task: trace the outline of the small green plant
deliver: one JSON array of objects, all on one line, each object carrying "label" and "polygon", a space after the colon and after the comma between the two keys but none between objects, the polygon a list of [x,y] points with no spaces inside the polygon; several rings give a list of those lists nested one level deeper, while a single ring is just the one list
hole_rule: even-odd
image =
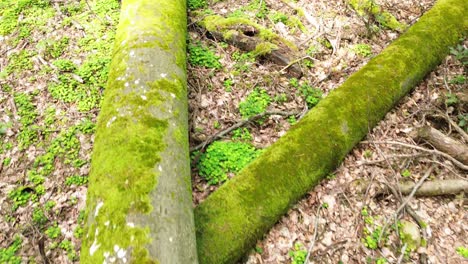
[{"label": "small green plant", "polygon": [[363,57],[368,57],[372,55],[372,49],[369,45],[365,44],[357,44],[353,46],[352,49],[355,53]]},{"label": "small green plant", "polygon": [[457,116],[458,120],[458,126],[459,126],[464,129],[467,130],[468,130],[468,114],[460,114]]},{"label": "small green plant", "polygon": [[281,22],[284,24],[286,24],[288,20],[288,16],[286,14],[279,12],[272,12],[271,16],[270,14],[270,18],[276,25],[276,23]]},{"label": "small green plant", "polygon": [[6,167],[10,165],[12,159],[10,158],[12,157],[8,157],[4,159],[2,163],[4,164],[2,165]]},{"label": "small green plant", "polygon": [[59,71],[66,72],[71,72],[75,70],[76,69],[76,65],[71,61],[66,59],[57,59],[52,63]]},{"label": "small green plant", "polygon": [[457,75],[455,76],[450,80],[450,84],[460,84],[460,85],[465,83],[466,81],[466,80],[465,76],[461,75]]},{"label": "small green plant", "polygon": [[17,53],[15,53],[9,56],[8,64],[5,70],[6,75],[8,75],[11,73],[20,73],[21,71],[30,70],[33,68],[33,64],[31,59],[36,53],[32,51],[24,50],[22,50]]},{"label": "small green plant", "polygon": [[65,183],[68,186],[73,186],[71,185],[79,186],[84,185],[88,183],[88,177],[86,176],[80,176],[74,175],[66,178]]},{"label": "small green plant", "polygon": [[388,263],[387,259],[385,258],[377,258],[375,263],[378,264],[384,264]]},{"label": "small green plant", "polygon": [[188,50],[189,56],[188,60],[191,65],[196,66],[204,66],[202,67],[217,69],[221,69],[222,67],[221,63],[219,61],[219,57],[214,54],[211,50],[199,43],[198,45],[190,44],[188,46]]},{"label": "small green plant", "polygon": [[298,122],[297,121],[297,120],[295,116],[293,115],[292,115],[288,117],[287,121],[292,125],[293,125]]},{"label": "small green plant", "polygon": [[61,231],[60,227],[56,224],[55,225],[50,227],[46,229],[45,233],[50,239],[54,239],[59,237],[61,233]]},{"label": "small green plant", "polygon": [[408,169],[406,169],[401,172],[402,177],[409,178],[407,177],[411,177],[412,174],[411,173]]},{"label": "small green plant", "polygon": [[217,129],[221,128],[221,125],[218,120],[216,120],[213,122],[213,126],[216,130]]},{"label": "small green plant", "polygon": [[312,87],[307,84],[303,84],[299,89],[302,95],[306,102],[309,109],[312,108],[319,103],[320,100],[322,99],[323,93],[320,89]]},{"label": "small green plant", "polygon": [[38,45],[44,45],[46,58],[47,57],[53,58],[55,59],[61,56],[64,52],[69,43],[69,39],[68,37],[64,37],[59,40],[55,41],[51,40],[47,40],[43,43],[40,42]]},{"label": "small green plant", "polygon": [[378,241],[380,234],[380,228],[376,228],[375,230],[371,232],[367,229],[366,228],[364,232],[366,235],[364,239],[364,244],[367,248],[376,250],[379,246]]},{"label": "small green plant", "polygon": [[371,158],[373,153],[371,150],[367,149],[363,152],[363,157],[367,158]]},{"label": "small green plant", "polygon": [[459,100],[457,96],[455,94],[451,93],[447,93],[446,96],[445,102],[447,106],[452,106],[458,104]]},{"label": "small green plant", "polygon": [[84,233],[84,231],[82,227],[80,226],[79,226],[75,228],[74,233],[74,237],[78,239],[82,238],[82,237]]},{"label": "small green plant", "polygon": [[46,223],[48,219],[47,218],[44,213],[44,211],[40,208],[34,208],[32,215],[32,219],[34,223],[40,226]]},{"label": "small green plant", "polygon": [[47,201],[44,206],[45,210],[48,212],[53,209],[54,206],[55,208],[56,202],[52,201]]},{"label": "small green plant", "polygon": [[205,153],[201,154],[200,159],[198,164],[199,174],[208,181],[208,183],[213,185],[227,180],[228,173],[236,173],[242,169],[260,154],[259,150],[249,144],[241,142],[236,142],[216,141],[207,148]]},{"label": "small green plant", "polygon": [[9,247],[5,248],[0,248],[0,263],[16,264],[20,264],[22,263],[22,259],[20,257],[16,256],[17,251],[19,250],[22,244],[22,239],[18,236],[16,236],[13,242]]},{"label": "small green plant", "polygon": [[194,10],[203,8],[207,7],[207,3],[206,0],[188,0],[187,3],[188,7],[190,10]]},{"label": "small green plant", "polygon": [[8,125],[5,123],[0,122],[0,136],[5,135],[7,133]]},{"label": "small green plant", "polygon": [[320,89],[312,87],[307,83],[300,83],[296,78],[292,78],[289,80],[289,84],[293,87],[297,89],[302,96],[306,102],[309,109],[315,106],[322,99],[323,93]]},{"label": "small green plant", "polygon": [[67,252],[67,256],[70,261],[73,261],[77,260],[78,257],[73,245],[71,241],[66,239],[59,244],[59,248],[60,248],[66,251]]},{"label": "small green plant", "polygon": [[455,56],[456,59],[460,61],[463,65],[468,65],[468,49],[463,46],[464,45],[459,44],[455,47],[451,47],[450,49],[450,53]]},{"label": "small green plant", "polygon": [[238,71],[242,72],[246,72],[250,69],[251,65],[255,62],[255,57],[253,53],[252,52],[244,53],[243,53],[236,51],[232,53],[232,59],[236,62],[234,66],[234,68]]},{"label": "small green plant", "polygon": [[239,109],[241,116],[245,119],[247,119],[254,116],[264,112],[270,103],[271,102],[271,98],[264,89],[256,89],[254,90],[248,95],[246,99],[239,104]]},{"label": "small green plant", "polygon": [[255,252],[259,253],[257,254],[262,254],[264,250],[262,250],[264,249],[259,246],[255,246],[254,251],[255,249]]},{"label": "small green plant", "polygon": [[31,188],[23,186],[22,186],[13,190],[8,194],[8,198],[12,200],[13,202],[12,210],[14,211],[21,206],[25,205],[29,200],[31,197]]},{"label": "small green plant", "polygon": [[249,141],[253,140],[253,137],[247,128],[238,128],[232,132],[232,139],[234,140]]},{"label": "small green plant", "polygon": [[468,258],[468,248],[464,247],[465,246],[461,246],[457,248],[456,251],[456,252],[464,258]]},{"label": "small green plant", "polygon": [[299,88],[299,82],[297,78],[291,78],[289,81],[289,83],[291,86],[295,88]]},{"label": "small green plant", "polygon": [[306,260],[307,255],[307,251],[306,251],[301,243],[295,243],[294,245],[294,249],[289,251],[289,255],[291,258],[291,264],[304,264]]},{"label": "small green plant", "polygon": [[282,94],[279,94],[274,97],[274,101],[277,103],[283,103],[287,102],[288,99],[286,94],[284,93],[280,93]]},{"label": "small green plant", "polygon": [[232,87],[234,83],[232,79],[228,79],[223,82],[223,86],[224,86],[226,91],[229,92],[233,91],[232,90]]}]

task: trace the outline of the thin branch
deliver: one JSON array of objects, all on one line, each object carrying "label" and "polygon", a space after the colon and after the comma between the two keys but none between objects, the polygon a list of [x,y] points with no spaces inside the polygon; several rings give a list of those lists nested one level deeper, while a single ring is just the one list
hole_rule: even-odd
[{"label": "thin branch", "polygon": [[194,147],[190,148],[190,152],[192,152],[198,150],[203,149],[214,141],[220,138],[221,138],[232,131],[236,129],[244,126],[249,123],[259,119],[268,115],[272,115],[291,116],[293,115],[296,116],[299,114],[295,112],[273,111],[266,111],[266,112],[253,116],[248,119],[242,120],[238,122],[232,126],[217,133],[209,138],[203,142]]},{"label": "thin branch", "polygon": [[314,232],[311,243],[308,249],[304,264],[308,264],[309,263],[309,259],[315,243],[317,237],[318,229],[319,215],[321,207],[322,206],[318,206],[317,210],[316,215],[314,226]]},{"label": "thin branch", "polygon": [[427,153],[416,153],[414,154],[410,154],[394,155],[386,156],[385,159],[383,159],[367,161],[366,160],[360,161],[357,162],[357,165],[351,165],[354,166],[354,167],[366,165],[372,165],[384,162],[388,161],[386,160],[389,159],[399,159],[414,158],[431,155]]},{"label": "thin branch", "polygon": [[433,115],[434,116],[441,117],[445,119],[450,125],[452,127],[463,137],[466,142],[468,142],[468,134],[461,128],[445,113],[439,110],[438,109],[439,114]]},{"label": "thin branch", "polygon": [[406,242],[401,249],[401,253],[396,263],[396,264],[400,264],[402,261],[404,257],[407,246],[408,246]]},{"label": "thin branch", "polygon": [[409,144],[401,142],[393,141],[371,141],[373,142],[365,141],[360,142],[363,144],[388,144],[399,145],[404,147],[416,149],[425,152],[445,157],[451,161],[459,168],[463,170],[468,170],[468,166],[466,165],[465,165],[449,155],[443,152],[434,149],[434,150],[429,149],[422,147]]}]

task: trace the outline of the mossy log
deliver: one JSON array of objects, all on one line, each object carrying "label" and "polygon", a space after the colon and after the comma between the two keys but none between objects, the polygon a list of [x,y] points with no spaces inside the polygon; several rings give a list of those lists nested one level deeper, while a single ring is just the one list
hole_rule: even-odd
[{"label": "mossy log", "polygon": [[199,25],[205,28],[215,38],[226,42],[244,51],[252,52],[256,56],[263,57],[278,65],[288,66],[288,73],[291,77],[300,78],[303,74],[299,63],[293,61],[296,56],[297,48],[291,43],[265,28],[245,18],[224,18],[218,15],[209,15],[199,22]]},{"label": "mossy log", "polygon": [[200,263],[209,264],[234,263],[244,255],[266,231],[271,228],[288,209],[338,166],[347,154],[385,115],[406,94],[448,54],[449,47],[454,45],[468,32],[468,21],[466,17],[468,10],[468,0],[439,0],[431,10],[398,39],[351,77],[340,87],[333,91],[315,107],[295,126],[234,178],[226,183],[195,209],[195,218],[197,233],[197,244]]},{"label": "mossy log", "polygon": [[188,142],[188,114],[186,68],[186,0],[153,1],[149,0],[128,0],[122,2],[120,21],[117,31],[113,56],[101,111],[99,115],[92,159],[89,187],[87,197],[87,223],[81,251],[81,263],[197,263],[195,233],[191,195],[191,184]]}]

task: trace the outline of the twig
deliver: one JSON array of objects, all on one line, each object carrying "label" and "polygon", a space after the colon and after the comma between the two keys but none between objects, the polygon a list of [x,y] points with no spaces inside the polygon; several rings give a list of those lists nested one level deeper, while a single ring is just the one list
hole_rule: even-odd
[{"label": "twig", "polygon": [[407,196],[405,200],[396,211],[396,212],[393,214],[398,215],[403,208],[407,207],[407,205],[409,202],[413,197],[416,192],[421,186],[424,182],[430,175],[432,172],[434,168],[432,165],[429,169],[424,175],[418,182],[414,187],[410,194]]},{"label": "twig", "polygon": [[[408,204],[413,197],[416,192],[424,182],[428,178],[432,172],[435,166],[431,166],[429,169],[414,187],[412,191],[401,204],[399,208],[395,211],[392,218],[397,218],[400,212],[405,208],[412,218],[417,222],[421,229],[423,234],[423,238],[427,241],[427,235],[425,227],[423,222],[420,217],[416,214]],[[380,234],[378,241],[380,241],[383,233],[388,226],[390,221],[390,217],[385,223]],[[426,263],[427,256],[423,253],[420,253],[421,263]],[[397,197],[398,193],[393,186],[388,185],[387,187],[391,190],[393,194]]]},{"label": "twig", "polygon": [[463,170],[468,170],[468,166],[463,164],[454,158],[447,154],[440,151],[434,149],[434,150],[429,149],[418,146],[413,145],[401,142],[393,141],[371,141],[373,142],[365,141],[360,142],[363,144],[388,144],[399,145],[401,146],[415,149],[429,153],[442,156],[450,160],[455,165],[459,168]]},{"label": "twig", "polygon": [[319,215],[321,207],[322,206],[318,206],[316,214],[316,217],[314,223],[314,232],[311,243],[308,249],[304,264],[308,264],[309,263],[309,259],[313,248],[317,237],[318,229]]},{"label": "twig", "polygon": [[250,119],[243,120],[238,122],[232,126],[215,134],[203,142],[194,147],[190,148],[190,152],[192,152],[198,150],[203,149],[217,139],[218,139],[224,136],[232,131],[245,125],[251,122],[261,118],[268,115],[273,115],[292,116],[292,115],[296,116],[299,114],[295,112],[273,111],[268,111],[263,113],[262,113],[249,118]]},{"label": "twig", "polygon": [[385,159],[373,160],[369,161],[363,160],[365,161],[359,161],[358,160],[357,165],[353,165],[354,167],[366,165],[371,165],[381,163],[387,161],[387,159],[396,159],[415,158],[429,155],[431,154],[425,153],[417,153],[413,154],[408,154],[396,155],[386,156]]},{"label": "twig", "polygon": [[402,261],[405,254],[406,249],[407,247],[407,243],[404,243],[403,247],[401,249],[401,253],[396,263],[396,264],[400,264]]},{"label": "twig", "polygon": [[305,59],[308,59],[318,61],[320,61],[314,58],[311,58],[313,57],[307,55],[307,56],[302,57],[298,59],[292,61],[287,65],[280,70],[280,72],[283,72],[290,67],[295,64]]},{"label": "twig", "polygon": [[467,143],[468,143],[468,134],[453,121],[447,114],[442,112],[443,111],[438,110],[439,114],[433,116],[443,117],[450,125],[452,127],[462,136]]},{"label": "twig", "polygon": [[[410,206],[406,206],[405,210],[416,222],[419,226],[421,229],[422,234],[423,238],[426,242],[427,243],[428,242],[428,237],[426,229],[426,225],[419,216]],[[420,254],[419,252],[420,258],[420,263],[423,264],[427,264],[427,255],[425,252],[421,252]],[[398,197],[398,193],[392,185],[387,184],[387,187],[392,193],[395,197]],[[427,245],[426,243],[426,247],[427,247]]]}]

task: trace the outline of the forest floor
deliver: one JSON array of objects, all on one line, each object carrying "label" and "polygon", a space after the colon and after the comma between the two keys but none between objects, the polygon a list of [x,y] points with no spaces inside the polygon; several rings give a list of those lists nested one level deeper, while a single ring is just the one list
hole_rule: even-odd
[{"label": "forest floor", "polygon": [[[0,263],[73,263],[79,260],[87,184],[94,129],[102,93],[104,89],[119,12],[118,0],[86,1],[0,0],[0,231]],[[268,0],[203,2],[190,0],[188,58],[191,148],[202,147],[192,152],[194,203],[198,204],[256,156],[258,152],[272,144],[302,117],[307,111],[399,36],[403,29],[392,29],[377,16],[365,11],[362,16],[345,1],[303,0],[289,2]],[[429,263],[464,263],[463,254],[468,255],[466,198],[462,195],[411,198],[409,204],[425,224],[427,246],[400,253],[404,244],[396,230],[404,220],[415,222],[404,210],[395,221],[396,210],[401,204],[397,197],[382,191],[386,186],[394,186],[403,181],[417,182],[426,175],[431,179],[466,179],[466,174],[447,157],[413,148],[417,146],[432,149],[430,145],[414,139],[414,130],[423,125],[430,125],[464,144],[468,143],[455,126],[466,132],[468,128],[467,104],[458,95],[468,94],[465,65],[467,42],[461,39],[460,45],[419,85],[390,112],[346,158],[341,166],[288,212],[252,250],[242,263],[303,263],[309,252],[313,263],[418,263],[421,253],[427,254]],[[275,64],[213,37],[198,22],[212,14],[254,21],[299,48],[293,58],[299,58],[303,77],[291,76],[284,65]],[[434,4],[433,0],[413,1],[382,0],[377,2],[382,10],[389,12],[401,23],[410,26]],[[220,132],[224,135],[211,145],[211,139]],[[263,113],[267,114],[250,122],[244,120]],[[239,128],[228,132],[236,124]]]}]

